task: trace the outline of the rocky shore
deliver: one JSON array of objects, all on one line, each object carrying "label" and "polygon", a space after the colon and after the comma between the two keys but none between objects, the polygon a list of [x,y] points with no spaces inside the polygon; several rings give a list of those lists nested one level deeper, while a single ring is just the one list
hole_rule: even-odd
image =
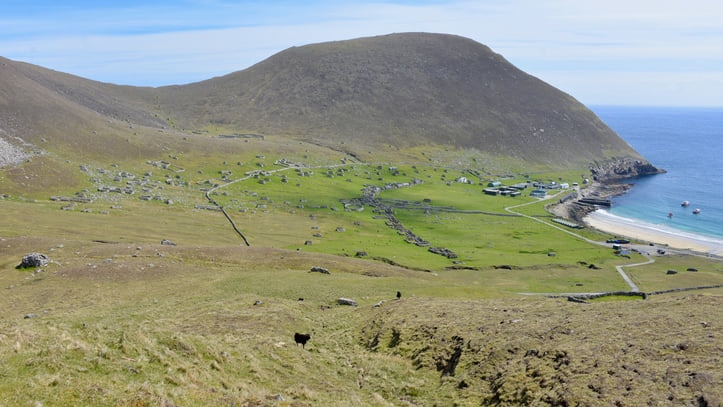
[{"label": "rocky shore", "polygon": [[565,219],[572,220],[579,223],[583,223],[583,218],[588,214],[598,209],[598,206],[581,203],[579,199],[590,198],[603,200],[623,194],[634,185],[630,184],[620,183],[605,183],[594,181],[590,185],[584,188],[576,197],[548,205],[547,210],[556,216]]},{"label": "rocky shore", "polygon": [[593,180],[603,183],[614,183],[643,176],[665,173],[665,169],[660,169],[654,166],[646,160],[630,157],[615,157],[610,159],[601,161],[597,161],[590,164],[589,169]]},{"label": "rocky shore", "polygon": [[586,215],[596,210],[598,206],[584,203],[580,200],[589,199],[606,200],[623,194],[633,187],[632,179],[650,175],[665,173],[665,170],[657,168],[647,161],[635,158],[625,157],[596,162],[592,163],[589,168],[592,176],[592,183],[583,189],[571,199],[565,199],[558,203],[549,206],[547,210],[559,217],[581,222]]}]

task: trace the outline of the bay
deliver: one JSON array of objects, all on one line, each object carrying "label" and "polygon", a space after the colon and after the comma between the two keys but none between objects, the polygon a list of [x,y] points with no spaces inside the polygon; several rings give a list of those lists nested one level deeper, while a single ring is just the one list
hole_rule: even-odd
[{"label": "bay", "polygon": [[[629,181],[635,184],[627,193],[613,199],[613,207],[607,211],[612,215],[643,222],[675,231],[722,239],[723,232],[723,108],[592,106],[592,110],[605,122],[644,157],[657,167],[665,169],[668,173],[639,178]],[[681,206],[682,201],[690,201],[689,207]],[[700,214],[692,214],[695,208],[700,209]]]}]

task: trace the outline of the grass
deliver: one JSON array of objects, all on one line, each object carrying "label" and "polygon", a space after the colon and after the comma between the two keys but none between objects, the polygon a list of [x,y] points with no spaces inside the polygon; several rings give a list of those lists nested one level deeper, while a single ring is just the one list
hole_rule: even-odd
[{"label": "grass", "polygon": [[[619,384],[625,382],[632,368],[645,372],[633,390],[621,393],[642,401],[663,388],[656,384],[648,390],[643,384],[654,378],[684,371],[685,359],[692,360],[697,375],[715,380],[717,360],[709,358],[716,339],[696,334],[717,304],[716,290],[702,296],[663,296],[646,301],[599,303],[592,308],[539,298],[512,297],[503,293],[505,281],[541,281],[534,272],[504,271],[508,274],[460,270],[432,273],[406,270],[365,260],[265,248],[144,245],[141,249],[121,244],[104,244],[83,248],[68,245],[52,251],[54,262],[43,271],[5,271],[1,277],[6,292],[2,300],[2,400],[5,405],[25,405],[40,401],[45,405],[207,405],[211,404],[264,405],[381,405],[411,402],[473,404],[507,397],[512,403],[524,387],[533,400],[543,400],[546,384],[518,368],[535,360],[540,377],[564,377],[570,390],[557,396],[585,400],[615,400]],[[463,337],[464,349],[454,375],[439,376],[452,351],[453,337]],[[586,383],[597,383],[600,369],[614,369],[616,375],[599,384],[598,395],[584,387]],[[294,331],[313,334],[306,350],[296,346],[291,337]],[[645,328],[629,331],[627,327],[639,326],[641,320],[664,314],[655,329]],[[4,238],[4,248],[22,254],[24,238]],[[343,296],[357,299],[359,307],[336,306],[336,298]],[[553,354],[564,349],[571,364],[557,367]],[[529,348],[552,355],[526,362]],[[325,265],[332,274],[309,273],[309,266]],[[691,348],[680,359],[673,348],[684,342]],[[710,400],[717,394],[712,388],[702,386]],[[626,321],[618,328],[616,315],[625,315]],[[676,400],[684,400],[688,393],[677,390]],[[608,324],[587,325],[591,317]],[[397,289],[403,292],[402,300],[393,299]],[[484,378],[503,374],[489,384]],[[632,342],[634,353],[622,352]],[[37,313],[36,318],[22,319],[27,313]],[[696,302],[695,310],[683,305]],[[600,340],[585,341],[593,334]],[[593,358],[599,369],[591,368]]]},{"label": "grass", "polygon": [[[488,180],[579,182],[590,157],[636,154],[581,105],[512,69],[486,50],[455,42],[452,37],[404,35],[293,49],[247,72],[184,87],[141,89],[100,84],[11,62],[5,71],[11,103],[9,136],[18,135],[39,151],[23,164],[0,170],[0,310],[0,406],[149,406],[644,405],[722,405],[721,330],[717,320],[723,288],[649,296],[647,300],[613,297],[582,304],[544,297],[546,293],[627,290],[614,266],[643,261],[639,254],[628,260],[552,226],[543,200],[484,196],[482,189]],[[643,292],[722,283],[723,273],[719,259],[665,255],[649,265],[626,269]],[[361,195],[362,187],[410,182],[416,178],[423,184],[386,190],[377,195],[406,228],[437,247],[452,249],[459,257],[452,260],[406,242],[383,214],[344,205]],[[46,268],[18,270],[14,267],[29,252],[43,252],[53,260]],[[251,240],[248,248],[218,210],[208,210],[207,191]],[[480,100],[489,80],[469,81],[471,75],[485,77],[497,71],[494,100]],[[294,133],[289,137],[219,138],[241,132]],[[383,83],[399,61],[405,68],[393,93]],[[324,80],[298,74],[304,65],[328,73]],[[304,349],[291,341],[296,331],[313,336]],[[546,130],[564,137],[543,138],[540,123],[568,124]],[[601,242],[606,236],[586,228],[575,233]],[[429,211],[404,208],[401,201],[434,205]],[[282,160],[303,164],[300,173],[277,164]],[[339,297],[353,298],[358,307],[338,305]],[[102,191],[133,186],[133,194]],[[83,202],[51,201],[49,197],[80,198]],[[510,216],[506,208],[520,203],[515,211],[529,217]],[[326,267],[331,274],[310,273],[312,266]],[[427,82],[441,72],[451,80]],[[464,175],[474,184],[456,183]],[[383,48],[369,46],[393,39]]]},{"label": "grass", "polygon": [[[723,270],[723,265],[720,261],[702,262],[691,256],[686,256],[664,256],[656,259],[656,263],[643,267],[639,267],[627,268],[626,271],[636,284],[640,284],[647,291],[654,291],[669,290],[684,287],[694,287],[716,285],[720,284],[719,280],[720,274]],[[669,270],[677,271],[677,274],[668,274]],[[687,270],[690,268],[698,270],[697,272]]]},{"label": "grass", "polygon": [[[288,252],[248,249],[201,250],[197,252],[157,246],[142,250],[139,257],[131,257],[135,249],[117,245],[104,245],[92,253],[87,253],[77,265],[51,266],[44,273],[17,272],[9,276],[11,287],[4,299],[3,342],[10,353],[3,352],[4,369],[8,378],[0,388],[5,403],[15,405],[39,400],[52,405],[154,405],[167,400],[186,405],[226,404],[257,401],[261,406],[278,394],[299,404],[373,404],[373,395],[359,392],[348,399],[348,382],[356,382],[360,371],[370,370],[403,387],[409,382],[427,383],[426,372],[415,372],[409,365],[387,357],[363,358],[355,350],[354,335],[347,335],[358,319],[356,309],[334,307],[335,297],[344,294],[358,298],[361,304],[392,297],[391,291],[381,298],[382,278],[335,270],[331,276],[307,273],[308,268],[294,269],[299,263],[313,264],[317,258]],[[289,331],[311,332],[313,338],[307,352],[293,345]],[[329,378],[321,383],[290,384],[321,370]],[[36,311],[40,317],[22,321],[23,309]],[[395,384],[386,383],[387,391],[400,391]],[[277,264],[260,265],[273,255]],[[165,264],[158,264],[158,252],[164,253]],[[54,255],[63,263],[62,248]],[[387,273],[401,274],[387,266]],[[379,372],[374,364],[385,365]],[[256,299],[264,303],[255,307]]]},{"label": "grass", "polygon": [[[534,219],[509,215],[506,206],[529,203],[514,210],[549,223],[544,200],[484,196],[480,178],[472,185],[453,182],[466,171],[420,164],[342,164],[343,155],[306,144],[288,146],[274,139],[228,142],[228,154],[213,150],[190,153],[173,149],[149,161],[171,162],[169,169],[134,160],[87,164],[91,171],[84,172],[74,163],[67,163],[68,185],[51,193],[66,196],[87,195],[94,200],[61,210],[68,202],[49,201],[49,191],[15,194],[0,201],[5,220],[0,226],[0,308],[0,405],[242,405],[251,406],[372,405],[462,405],[663,403],[686,404],[702,399],[714,404],[721,399],[718,350],[720,330],[711,317],[720,306],[721,289],[649,297],[646,301],[617,298],[576,304],[529,294],[627,290],[614,266],[644,261],[639,254],[628,260]],[[723,272],[719,260],[690,256],[661,256],[653,264],[625,269],[643,292],[721,283]],[[384,191],[377,196],[387,203],[406,201],[463,209],[462,213],[394,208],[396,219],[433,246],[450,248],[460,256],[452,260],[405,242],[381,214],[344,207],[345,202],[360,197],[363,186],[407,182],[415,178],[425,181],[420,185]],[[125,186],[128,179],[115,180],[120,171],[147,178],[134,195],[98,192],[98,185]],[[211,194],[249,238],[252,247],[246,247],[220,212],[195,207],[208,204],[203,191],[218,186]],[[283,169],[273,163],[281,158],[310,164],[303,177],[292,168],[232,183],[250,171]],[[39,271],[14,269],[24,254],[43,251],[54,261]],[[293,332],[309,332],[313,337],[304,350],[293,342]],[[340,296],[357,300],[359,307],[338,306]],[[595,241],[606,236],[587,229],[578,233]],[[330,275],[308,272],[313,265],[328,268]],[[548,179],[567,179],[568,175],[543,174]],[[143,193],[162,198],[141,200]],[[178,245],[160,245],[165,238]]]}]

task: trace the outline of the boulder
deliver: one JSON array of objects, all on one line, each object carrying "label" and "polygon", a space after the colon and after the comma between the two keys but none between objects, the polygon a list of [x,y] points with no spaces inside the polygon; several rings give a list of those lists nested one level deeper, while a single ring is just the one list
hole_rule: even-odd
[{"label": "boulder", "polygon": [[22,258],[21,263],[16,268],[30,268],[43,267],[47,265],[51,260],[44,254],[40,253],[29,253]]},{"label": "boulder", "polygon": [[346,305],[353,306],[357,306],[357,302],[352,299],[346,298],[339,298],[337,301],[339,305]]},{"label": "boulder", "polygon": [[311,266],[310,272],[318,272],[324,274],[330,274],[330,273],[327,268],[317,266],[313,266],[312,268]]}]

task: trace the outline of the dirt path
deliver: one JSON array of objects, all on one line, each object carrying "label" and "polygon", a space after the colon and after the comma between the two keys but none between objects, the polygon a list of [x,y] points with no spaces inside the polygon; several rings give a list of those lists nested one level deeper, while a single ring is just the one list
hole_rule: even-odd
[{"label": "dirt path", "polygon": [[[559,226],[535,217],[514,211],[514,209],[536,203],[536,201],[525,203],[507,207],[504,210],[512,216],[520,216],[538,222],[542,223],[549,227],[556,229],[589,243],[604,246],[608,243],[592,240]],[[211,197],[212,193],[231,184],[247,180],[253,177],[255,173],[248,173],[245,177],[239,178],[227,183],[215,187],[207,191],[205,195],[209,202],[219,207],[236,232],[244,241],[247,246],[251,246],[243,232],[238,228],[222,206],[221,206]],[[615,266],[617,271],[630,288],[631,292],[639,292],[639,289],[629,276],[624,271],[623,267],[632,267],[650,264],[654,262],[653,258],[644,251],[638,251],[649,260],[645,262]],[[272,170],[264,171],[264,173],[269,174],[292,169],[297,167],[285,167]],[[335,165],[314,167],[304,167],[307,168],[326,168],[343,166],[352,164],[339,164]],[[568,191],[561,191],[556,194],[543,198],[551,200]],[[572,293],[569,295],[583,295],[588,294],[592,295],[600,293]]]},{"label": "dirt path", "polygon": [[[586,242],[593,244],[604,246],[609,245],[605,242],[595,241],[587,238],[564,228],[535,217],[514,211],[513,209],[537,203],[537,201],[533,201],[527,203],[506,207],[504,211],[539,222],[573,236]],[[639,292],[639,289],[628,275],[624,272],[623,267],[631,267],[650,264],[655,262],[650,255],[641,251],[640,251],[648,260],[648,262],[628,264],[616,266],[616,269],[625,282],[630,288],[631,292]],[[566,192],[562,191],[543,199],[553,199]],[[578,293],[578,295],[585,294],[598,294],[596,293]]]}]

